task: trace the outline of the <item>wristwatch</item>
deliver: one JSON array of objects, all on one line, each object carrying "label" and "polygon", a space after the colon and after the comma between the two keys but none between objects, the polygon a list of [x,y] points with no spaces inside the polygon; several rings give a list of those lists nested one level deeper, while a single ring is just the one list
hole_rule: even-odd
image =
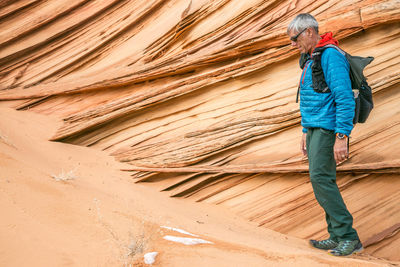
[{"label": "wristwatch", "polygon": [[347,138],[347,135],[340,133],[336,133],[336,138],[340,139],[344,139]]}]

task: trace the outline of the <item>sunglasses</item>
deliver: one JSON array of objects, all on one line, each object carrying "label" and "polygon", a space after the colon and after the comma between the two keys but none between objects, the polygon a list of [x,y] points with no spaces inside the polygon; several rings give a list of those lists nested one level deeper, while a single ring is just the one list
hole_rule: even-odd
[{"label": "sunglasses", "polygon": [[290,37],[290,40],[294,42],[297,42],[298,37],[306,30],[308,29],[306,28],[304,29],[294,36]]}]

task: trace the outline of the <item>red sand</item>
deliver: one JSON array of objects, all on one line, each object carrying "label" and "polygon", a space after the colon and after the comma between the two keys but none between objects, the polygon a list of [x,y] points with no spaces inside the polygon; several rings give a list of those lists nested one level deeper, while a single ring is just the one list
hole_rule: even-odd
[{"label": "red sand", "polygon": [[[6,108],[0,108],[0,182],[2,219],[0,223],[0,266],[144,266],[143,255],[148,252],[157,251],[155,266],[240,266],[381,266],[389,263],[364,254],[345,258],[337,258],[309,247],[306,241],[288,236],[260,227],[236,216],[222,207],[178,199],[170,198],[142,184],[135,184],[127,173],[118,170],[124,166],[105,153],[89,148],[47,141],[59,125],[57,119],[25,111],[21,112]],[[166,235],[186,236],[179,233],[159,227],[164,225],[178,228],[188,231],[214,243],[188,246],[162,239]],[[53,176],[62,173],[71,173],[71,180],[57,181]]]}]

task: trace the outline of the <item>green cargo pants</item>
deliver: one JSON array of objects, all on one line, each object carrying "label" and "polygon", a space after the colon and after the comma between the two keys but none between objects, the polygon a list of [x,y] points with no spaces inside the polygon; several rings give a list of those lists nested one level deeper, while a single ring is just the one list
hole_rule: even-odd
[{"label": "green cargo pants", "polygon": [[309,128],[307,132],[306,145],[309,163],[309,168],[310,178],[316,199],[324,210],[326,215],[327,228],[330,235],[330,239],[337,241],[346,240],[355,240],[359,239],[357,232],[352,226],[353,224],[353,219],[344,202],[336,183],[336,163],[334,157],[333,147],[335,142],[335,132],[319,128]]}]

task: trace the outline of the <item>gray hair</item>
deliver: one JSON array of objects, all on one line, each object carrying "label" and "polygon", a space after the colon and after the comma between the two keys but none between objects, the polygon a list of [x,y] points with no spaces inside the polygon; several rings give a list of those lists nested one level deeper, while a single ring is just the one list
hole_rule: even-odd
[{"label": "gray hair", "polygon": [[310,14],[306,13],[301,13],[294,18],[289,25],[287,29],[287,32],[289,35],[290,31],[299,32],[307,28],[313,28],[318,35],[318,23],[316,19]]}]

